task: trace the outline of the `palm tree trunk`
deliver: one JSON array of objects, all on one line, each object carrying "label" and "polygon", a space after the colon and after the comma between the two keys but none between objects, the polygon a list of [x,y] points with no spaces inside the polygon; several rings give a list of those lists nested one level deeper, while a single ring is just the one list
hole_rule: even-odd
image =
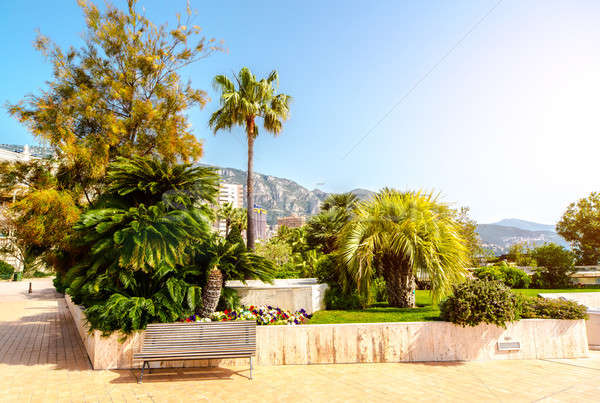
[{"label": "palm tree trunk", "polygon": [[415,308],[415,293],[416,285],[414,276],[411,269],[407,265],[403,264],[398,267],[398,265],[389,265],[389,262],[384,270],[384,276],[386,283],[386,288],[388,295],[388,302],[390,306],[402,308]]},{"label": "palm tree trunk", "polygon": [[216,266],[214,266],[209,273],[207,282],[202,291],[202,306],[200,312],[200,314],[203,318],[210,317],[215,310],[218,304],[220,298],[223,281],[223,276],[221,270]]},{"label": "palm tree trunk", "polygon": [[248,150],[247,173],[247,247],[250,251],[254,249],[255,233],[254,229],[255,225],[253,216],[254,200],[253,177],[253,166],[254,132],[253,123],[248,130]]}]

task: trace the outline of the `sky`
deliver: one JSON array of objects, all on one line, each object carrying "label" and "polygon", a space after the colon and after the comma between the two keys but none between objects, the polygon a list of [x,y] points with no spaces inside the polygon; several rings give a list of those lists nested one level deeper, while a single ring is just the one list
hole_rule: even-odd
[{"label": "sky", "polygon": [[[190,1],[197,14],[193,23],[202,27],[205,35],[223,41],[226,49],[182,71],[183,79],[208,92],[212,100],[204,108],[187,111],[196,137],[204,143],[204,163],[246,169],[246,147],[243,128],[213,135],[208,126],[209,115],[218,108],[218,97],[210,83],[216,74],[231,74],[246,65],[260,78],[277,68],[280,78],[279,91],[293,96],[291,115],[277,139],[263,132],[255,145],[255,171],[291,179],[310,189],[317,188],[330,192],[341,192],[360,187],[375,191],[385,186],[405,190],[421,189],[440,193],[443,201],[470,208],[472,217],[483,224],[511,217],[551,224],[558,220],[569,203],[599,189],[598,176],[600,71],[600,1],[503,0],[451,1],[408,1],[382,0],[375,2],[345,0],[289,2],[279,1]],[[51,66],[31,46],[38,29],[63,47],[81,46],[85,22],[75,0],[0,1],[0,31],[3,60],[0,66],[0,101],[15,103],[30,93],[39,93],[51,77]],[[153,22],[176,24],[176,12],[185,12],[185,0],[138,0]],[[0,112],[0,143],[36,144],[36,140],[2,108]],[[112,0],[116,6],[126,6],[125,0]]]}]

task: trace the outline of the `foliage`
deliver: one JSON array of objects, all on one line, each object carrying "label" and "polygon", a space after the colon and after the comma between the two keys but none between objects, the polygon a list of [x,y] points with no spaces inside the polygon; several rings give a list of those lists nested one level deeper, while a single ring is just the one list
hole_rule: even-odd
[{"label": "foliage", "polygon": [[351,193],[343,193],[341,194],[331,194],[322,202],[320,213],[309,220],[305,226],[306,238],[306,242],[309,247],[317,248],[325,254],[329,254],[335,252],[337,248],[337,240],[340,233],[343,228],[350,219],[358,201],[357,197]]},{"label": "foliage", "polygon": [[473,271],[476,277],[482,280],[500,281],[510,288],[528,288],[531,281],[531,279],[523,270],[510,266],[504,261],[499,264],[492,266],[484,266]]},{"label": "foliage", "polygon": [[120,158],[109,167],[107,180],[110,184],[91,209],[84,213],[75,227],[78,243],[89,252],[83,260],[70,269],[59,285],[68,284],[67,291],[76,303],[84,305],[91,328],[100,330],[106,334],[119,329],[125,332],[144,328],[147,323],[174,321],[199,307],[201,299],[200,285],[206,276],[203,268],[190,264],[197,246],[208,242],[213,214],[205,202],[213,202],[216,194],[218,177],[212,169],[168,162],[146,157],[136,157],[131,159]]},{"label": "foliage", "polygon": [[356,291],[352,292],[345,291],[339,287],[331,286],[326,290],[325,297],[326,310],[356,310],[365,308],[368,304],[368,296],[361,294]]},{"label": "foliage", "polygon": [[479,264],[485,256],[485,253],[482,246],[481,239],[477,231],[477,222],[470,217],[469,214],[470,209],[467,207],[462,207],[455,212],[456,216],[456,221],[459,227],[460,234],[464,241],[468,252],[469,258],[471,264]]},{"label": "foliage", "polygon": [[532,279],[533,285],[537,288],[554,288],[567,287],[571,285],[571,280],[570,276],[574,271],[574,265],[575,257],[573,253],[561,246],[551,243],[547,243],[530,251],[531,255],[537,261],[538,265]]},{"label": "foliage", "polygon": [[578,264],[583,265],[597,265],[600,261],[600,193],[592,192],[589,196],[570,204],[560,220],[557,224],[556,229],[559,235],[571,243],[574,251],[576,255]]},{"label": "foliage", "polygon": [[275,94],[279,74],[274,70],[265,79],[257,80],[248,67],[243,67],[238,74],[233,76],[235,83],[224,75],[217,75],[214,79],[214,89],[220,92],[220,108],[211,115],[209,123],[215,134],[221,130],[230,130],[235,126],[243,126],[246,132],[248,147],[247,191],[247,244],[249,249],[254,250],[254,219],[252,213],[252,208],[254,204],[253,187],[253,156],[254,142],[259,133],[256,118],[262,118],[264,129],[276,136],[282,132],[283,122],[289,117],[289,105],[291,97],[285,94]]},{"label": "foliage", "polygon": [[0,260],[0,279],[6,280],[10,280],[12,277],[15,270],[15,268],[7,262]]},{"label": "foliage", "polygon": [[217,310],[221,311],[228,310],[233,310],[239,308],[241,304],[241,300],[236,290],[232,288],[228,287],[223,287],[218,305],[217,306]]},{"label": "foliage", "polygon": [[518,266],[537,266],[537,262],[535,260],[530,254],[530,249],[525,242],[513,244],[509,248],[508,259],[513,262]]},{"label": "foliage", "polygon": [[228,280],[239,280],[258,279],[265,282],[271,282],[274,277],[274,266],[272,262],[247,250],[243,243],[232,243],[214,234],[207,241],[196,246],[192,261],[193,267],[206,267],[208,272],[202,293],[202,310],[198,312],[204,317],[209,317],[217,307],[223,284]]},{"label": "foliage", "polygon": [[225,310],[221,312],[215,312],[211,315],[210,319],[202,317],[198,315],[193,315],[181,321],[190,322],[225,321],[248,320],[255,320],[258,325],[300,325],[311,319],[312,315],[307,313],[304,309],[294,312],[287,311],[276,307],[266,306],[251,306],[249,307],[242,306],[231,310]]},{"label": "foliage", "polygon": [[522,318],[553,319],[561,319],[570,320],[587,319],[587,307],[576,302],[560,298],[556,299],[552,298],[544,298],[540,297],[530,298],[524,297],[523,299]]},{"label": "foliage", "polygon": [[453,284],[460,281],[465,277],[468,254],[453,212],[446,204],[440,203],[434,195],[417,192],[399,192],[395,190],[384,189],[370,200],[358,204],[354,212],[354,216],[344,228],[340,238],[341,254],[346,275],[343,279],[346,290],[353,286],[364,295],[368,292],[372,279],[382,275],[387,285],[388,300],[391,306],[406,307],[414,307],[415,276],[426,277],[431,283],[431,289],[434,299],[438,300],[449,292]]},{"label": "foliage", "polygon": [[277,238],[273,238],[266,242],[262,242],[256,245],[255,252],[258,255],[262,256],[271,261],[277,266],[279,267],[287,265],[292,259],[292,249],[290,245],[286,242]]},{"label": "foliage", "polygon": [[520,316],[520,299],[507,287],[499,281],[489,281],[476,279],[467,281],[458,285],[454,286],[452,295],[447,298],[440,304],[441,319],[463,326],[476,326],[481,323],[486,323],[506,327],[506,323],[518,320]]},{"label": "foliage", "polygon": [[241,231],[245,229],[247,225],[246,219],[247,215],[246,210],[241,208],[236,208],[230,203],[226,203],[218,207],[217,213],[217,217],[225,222],[225,231],[224,236],[227,237],[233,228],[237,228],[237,231]]},{"label": "foliage", "polygon": [[201,59],[220,49],[212,39],[199,38],[200,27],[191,24],[191,9],[185,22],[178,19],[175,29],[169,29],[166,25],[156,26],[136,9],[136,0],[128,0],[128,9],[124,11],[107,4],[103,13],[92,3],[81,0],[79,3],[85,15],[87,29],[84,34],[85,46],[64,50],[44,36],[39,34],[34,46],[45,55],[53,66],[53,79],[39,95],[30,95],[20,103],[9,105],[9,112],[27,126],[33,134],[47,142],[53,149],[58,159],[57,175],[74,184],[91,202],[94,195],[100,192],[98,185],[103,183],[107,166],[119,156],[154,155],[171,162],[196,160],[202,155],[202,147],[193,134],[184,111],[196,105],[203,106],[209,99],[204,91],[193,88],[190,83],[182,83],[178,72],[184,67]]}]

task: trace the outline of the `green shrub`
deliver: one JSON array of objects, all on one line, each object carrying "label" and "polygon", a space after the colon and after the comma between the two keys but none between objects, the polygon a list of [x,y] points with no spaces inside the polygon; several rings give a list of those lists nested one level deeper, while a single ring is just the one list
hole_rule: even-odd
[{"label": "green shrub", "polygon": [[497,266],[484,266],[474,270],[474,274],[477,278],[481,280],[494,281],[499,281],[504,283],[504,276]]},{"label": "green shrub", "polygon": [[561,246],[551,243],[547,243],[532,250],[531,254],[536,260],[539,266],[532,277],[532,283],[537,288],[565,288],[570,287],[572,283],[570,276],[574,271],[575,256],[572,252]]},{"label": "green shrub", "polygon": [[216,310],[219,311],[229,310],[229,311],[233,310],[241,306],[240,298],[237,291],[235,289],[227,287],[223,287],[219,301]]},{"label": "green shrub", "polygon": [[520,299],[506,286],[501,281],[469,280],[453,287],[453,294],[440,304],[441,319],[463,326],[475,326],[481,323],[487,323],[505,327],[507,322],[518,320],[520,316]]},{"label": "green shrub", "polygon": [[57,271],[56,276],[53,280],[53,284],[57,292],[60,293],[64,294],[69,285],[65,280],[63,274]]},{"label": "green shrub", "polygon": [[505,262],[501,262],[500,264],[492,266],[486,266],[473,270],[476,277],[482,280],[495,281],[499,281],[512,288],[528,288],[531,282],[531,278],[523,270],[509,265]]},{"label": "green shrub", "polygon": [[325,294],[325,299],[326,309],[331,310],[356,310],[361,309],[368,305],[368,301],[356,292],[349,293],[345,293],[341,288],[333,286],[328,289]]},{"label": "green shrub", "polygon": [[528,298],[523,296],[521,318],[554,319],[566,319],[568,320],[587,319],[587,307],[576,302],[559,298],[561,299],[554,299],[538,297]]},{"label": "green shrub", "polygon": [[386,283],[383,277],[379,277],[374,279],[371,285],[371,291],[370,295],[372,296],[370,303],[378,302],[387,302],[388,297],[387,292]]},{"label": "green shrub", "polygon": [[4,261],[0,261],[0,279],[6,280],[10,280],[12,277],[15,270],[13,266],[8,263]]},{"label": "green shrub", "polygon": [[505,264],[499,268],[504,277],[504,284],[509,287],[514,288],[528,288],[531,282],[531,277],[521,269]]}]

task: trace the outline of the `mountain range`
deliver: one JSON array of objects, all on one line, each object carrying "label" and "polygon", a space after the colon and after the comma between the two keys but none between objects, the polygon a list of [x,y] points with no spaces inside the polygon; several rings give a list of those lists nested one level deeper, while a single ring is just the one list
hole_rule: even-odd
[{"label": "mountain range", "polygon": [[[277,223],[277,218],[291,215],[306,216],[310,216],[318,213],[320,204],[330,194],[318,189],[310,190],[289,179],[256,173],[254,175],[254,203],[267,210],[267,223],[273,225]],[[222,180],[227,183],[246,185],[246,171],[233,168],[226,168],[218,167]],[[350,191],[360,199],[367,199],[375,193],[366,189],[355,189]],[[244,200],[246,195],[244,190]]]},{"label": "mountain range", "polygon": [[[310,190],[289,179],[256,173],[254,177],[255,200],[256,204],[267,210],[267,222],[271,225],[276,224],[278,217],[293,215],[310,216],[318,213],[320,204],[330,194],[318,189]],[[508,252],[509,247],[516,243],[525,243],[529,245],[538,245],[548,242],[553,242],[568,248],[568,243],[556,233],[555,226],[511,218],[488,224],[478,224],[477,230],[485,247],[492,250],[498,255]],[[235,168],[225,168],[217,167],[224,182],[245,185],[246,181],[246,172]],[[349,191],[362,200],[370,198],[375,192],[360,188]]]},{"label": "mountain range", "polygon": [[500,255],[508,252],[510,246],[517,243],[525,243],[528,245],[540,245],[548,242],[552,242],[563,246],[569,248],[568,242],[561,237],[555,230],[555,226],[516,219],[504,219],[496,223],[488,224],[478,224],[477,229],[482,241],[484,247],[493,250],[495,254]]}]

